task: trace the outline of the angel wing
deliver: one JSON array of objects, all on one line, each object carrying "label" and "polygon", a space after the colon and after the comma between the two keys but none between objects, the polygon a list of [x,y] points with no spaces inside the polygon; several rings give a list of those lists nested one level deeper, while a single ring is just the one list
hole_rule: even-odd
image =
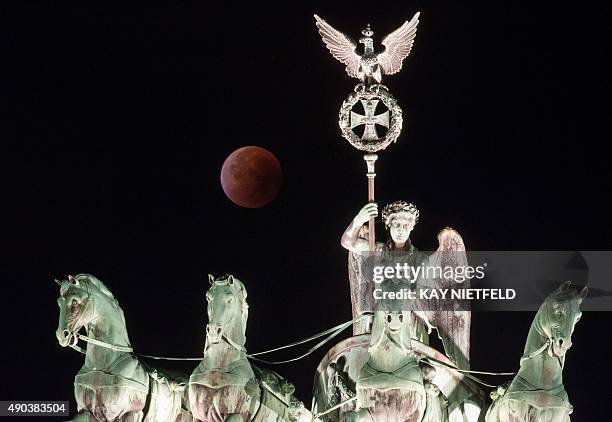
[{"label": "angel wing", "polygon": [[420,12],[417,12],[411,20],[406,22],[399,28],[384,38],[382,42],[386,49],[377,56],[378,61],[383,70],[383,73],[388,75],[396,73],[401,69],[403,60],[410,54],[416,35]]},{"label": "angel wing", "polygon": [[[459,309],[455,309],[456,301],[447,299],[438,301],[438,306],[434,309],[427,311],[430,324],[435,327],[443,344],[445,353],[459,368],[469,369],[471,315],[465,304]],[[435,253],[430,256],[428,264],[430,268],[440,268],[445,269],[449,267],[453,268],[453,274],[458,274],[457,267],[467,267],[468,263],[464,244],[460,235],[454,229],[446,228],[438,234],[439,246]],[[460,287],[469,288],[470,282],[468,278],[458,277],[453,278],[444,276],[428,280],[429,287],[439,289],[448,289]]]},{"label": "angel wing", "polygon": [[328,49],[335,58],[346,65],[346,70],[350,77],[358,78],[358,71],[360,63],[360,55],[356,52],[357,45],[350,37],[334,28],[318,16],[314,15],[316,21],[316,25],[322,38]]}]

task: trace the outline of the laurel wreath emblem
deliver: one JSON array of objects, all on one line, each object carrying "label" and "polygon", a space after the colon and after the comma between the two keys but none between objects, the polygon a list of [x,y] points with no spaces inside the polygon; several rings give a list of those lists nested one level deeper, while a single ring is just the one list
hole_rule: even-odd
[{"label": "laurel wreath emblem", "polygon": [[[394,97],[384,85],[377,84],[366,87],[364,84],[358,84],[353,91],[342,104],[339,114],[339,124],[343,137],[351,143],[356,149],[372,153],[385,149],[390,144],[396,142],[401,131],[403,122],[402,111]],[[364,140],[351,129],[351,112],[356,104],[362,100],[379,100],[386,106],[389,111],[389,127],[385,135],[376,140]]]}]

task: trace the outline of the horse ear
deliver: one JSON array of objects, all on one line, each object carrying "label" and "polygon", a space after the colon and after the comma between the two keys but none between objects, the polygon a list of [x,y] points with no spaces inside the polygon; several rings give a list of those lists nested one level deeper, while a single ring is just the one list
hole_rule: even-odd
[{"label": "horse ear", "polygon": [[214,284],[215,279],[213,275],[212,274],[208,274],[208,281],[210,285]]},{"label": "horse ear", "polygon": [[68,278],[69,282],[73,284],[73,285],[77,285],[79,284],[77,279],[71,275],[68,275]]},{"label": "horse ear", "polygon": [[579,294],[580,300],[581,303],[583,299],[586,298],[586,297],[588,293],[588,287],[585,286],[580,292]]},{"label": "horse ear", "polygon": [[54,279],[54,280],[60,287],[62,284],[58,279]]},{"label": "horse ear", "polygon": [[234,277],[231,275],[230,274],[227,278],[228,283],[231,285],[233,285],[234,281]]}]

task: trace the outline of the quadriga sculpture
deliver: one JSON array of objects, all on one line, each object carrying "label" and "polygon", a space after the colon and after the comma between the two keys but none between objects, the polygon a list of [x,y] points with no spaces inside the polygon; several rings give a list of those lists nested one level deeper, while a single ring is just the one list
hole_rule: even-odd
[{"label": "quadriga sculpture", "polygon": [[193,372],[189,380],[189,394],[191,410],[197,420],[206,422],[239,421],[291,421],[308,422],[312,421],[312,416],[295,397],[293,385],[274,372],[260,369],[250,364],[245,347],[245,333],[248,316],[247,292],[242,282],[230,275],[216,278],[209,276],[210,287],[206,295],[207,302],[208,322],[206,329],[206,342],[202,361]]},{"label": "quadriga sculpture", "polygon": [[566,282],[546,298],[536,314],[529,331],[523,355],[520,362],[520,370],[511,382],[500,387],[492,393],[493,402],[486,415],[486,422],[569,422],[572,408],[563,384],[562,374],[566,353],[572,344],[571,338],[575,325],[581,317],[580,304],[587,294],[586,286],[579,292],[571,288],[571,282]]},{"label": "quadriga sculpture", "polygon": [[[172,380],[153,369],[145,366],[133,353],[127,331],[123,312],[114,296],[97,277],[85,274],[80,274],[75,277],[69,275],[67,280],[57,282],[61,285],[58,301],[60,312],[56,336],[61,346],[68,346],[79,349],[76,344],[80,338],[88,342],[85,354],[85,363],[75,377],[74,388],[78,412],[71,421],[111,422],[116,421],[152,422],[191,421],[192,417],[187,409],[187,398],[184,380]],[[78,333],[84,326],[86,330],[86,337]]]}]

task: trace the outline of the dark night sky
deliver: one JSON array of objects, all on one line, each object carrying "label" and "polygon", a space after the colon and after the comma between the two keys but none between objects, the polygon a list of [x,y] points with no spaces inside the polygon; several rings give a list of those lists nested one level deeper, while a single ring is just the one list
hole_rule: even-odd
[{"label": "dark night sky", "polygon": [[[336,3],[275,6],[262,2],[231,6],[186,5],[182,2],[136,4],[24,2],[17,9],[2,4],[1,137],[3,218],[2,243],[4,312],[0,399],[72,400],[72,378],[82,363],[81,355],[56,344],[57,290],[52,278],[84,272],[96,275],[112,290],[124,310],[133,347],[144,354],[199,356],[204,343],[206,273],[235,275],[247,284],[250,308],[246,347],[252,352],[287,343],[351,318],[345,252],[338,244],[343,230],[366,199],[365,166],[361,155],[340,137],[337,122],[338,107],[355,84],[323,46],[314,26],[313,12],[355,38],[367,22],[372,24],[377,42],[420,9],[421,20],[415,46],[401,73],[384,79],[404,110],[404,128],[398,143],[379,154],[376,196],[384,203],[403,198],[418,205],[422,217],[411,238],[424,251],[435,247],[435,233],[446,224],[458,228],[470,250],[612,250],[610,220],[612,191],[608,157],[610,68],[603,59],[610,57],[608,11],[594,6],[580,7],[496,4],[466,6],[455,2]],[[587,313],[577,327],[564,374],[577,421],[595,420],[612,399],[606,335],[612,322],[611,313]],[[275,153],[284,169],[283,189],[276,201],[260,210],[239,209],[221,191],[219,174],[224,158],[238,147],[256,144]],[[485,370],[513,370],[517,366],[533,313],[473,314],[472,368]],[[296,384],[298,396],[309,405],[312,379],[322,353],[277,369]]]}]

